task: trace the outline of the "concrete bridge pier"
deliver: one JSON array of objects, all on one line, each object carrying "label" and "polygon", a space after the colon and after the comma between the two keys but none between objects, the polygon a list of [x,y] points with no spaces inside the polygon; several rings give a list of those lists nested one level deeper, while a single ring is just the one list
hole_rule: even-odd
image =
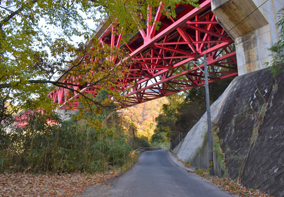
[{"label": "concrete bridge pier", "polygon": [[265,68],[265,62],[271,62],[272,58],[270,51],[268,49],[279,40],[279,31],[276,26],[277,18],[277,13],[284,5],[284,0],[212,0],[211,3],[212,10],[219,22],[235,41],[237,54],[238,70],[239,76]]},{"label": "concrete bridge pier", "polygon": [[63,121],[67,121],[70,120],[72,115],[75,115],[76,111],[72,110],[66,110],[58,108],[55,110],[55,111],[57,115],[61,116],[60,117]]}]

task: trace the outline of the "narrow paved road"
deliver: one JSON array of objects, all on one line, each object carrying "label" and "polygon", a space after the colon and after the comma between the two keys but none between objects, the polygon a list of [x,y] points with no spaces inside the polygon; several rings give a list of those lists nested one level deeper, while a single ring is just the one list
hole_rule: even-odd
[{"label": "narrow paved road", "polygon": [[169,157],[168,151],[164,150],[158,150],[154,151],[147,151],[142,153],[138,161],[132,169],[114,182],[114,186],[111,191],[111,196],[116,197],[173,197],[171,196],[180,197],[228,197],[232,196],[223,191],[194,174],[188,172],[175,164]]}]

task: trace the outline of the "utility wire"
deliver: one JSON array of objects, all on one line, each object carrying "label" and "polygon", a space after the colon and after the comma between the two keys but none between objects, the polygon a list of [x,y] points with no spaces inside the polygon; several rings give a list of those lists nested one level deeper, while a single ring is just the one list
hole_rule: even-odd
[{"label": "utility wire", "polygon": [[[239,22],[227,32],[226,31],[227,34],[231,31],[242,22],[245,20],[257,10],[261,7],[267,2],[269,1],[267,0],[259,6],[253,11],[243,19]],[[222,35],[221,38],[223,37]]]},{"label": "utility wire", "polygon": [[[226,31],[226,33],[222,35],[219,39],[219,40],[223,38],[224,36],[229,34],[230,32],[231,31],[236,27],[242,22],[245,20],[256,11],[261,7],[267,2],[269,1],[267,0],[259,6],[244,18],[240,21],[228,31]],[[217,42],[216,40],[213,44],[212,42],[212,45],[216,44]]]}]

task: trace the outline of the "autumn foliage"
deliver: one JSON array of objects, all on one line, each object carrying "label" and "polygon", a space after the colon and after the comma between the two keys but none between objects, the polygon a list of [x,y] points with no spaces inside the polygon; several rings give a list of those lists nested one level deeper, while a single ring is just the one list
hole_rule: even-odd
[{"label": "autumn foliage", "polygon": [[61,175],[46,173],[48,174],[35,174],[13,173],[12,174],[4,173],[0,174],[0,192],[1,196],[59,196],[70,197],[80,193],[87,187],[97,183],[101,183],[117,175],[118,171],[112,171],[112,170],[107,173],[95,173],[91,175],[90,174],[82,173],[60,174]]}]

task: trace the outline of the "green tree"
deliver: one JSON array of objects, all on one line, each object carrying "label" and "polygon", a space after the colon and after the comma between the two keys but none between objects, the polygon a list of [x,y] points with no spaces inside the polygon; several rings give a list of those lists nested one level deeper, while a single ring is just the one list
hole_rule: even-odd
[{"label": "green tree", "polygon": [[[280,9],[278,13],[278,19],[277,26],[279,29],[279,40],[270,48],[269,49],[272,53],[273,59],[271,63],[272,64],[269,68],[271,71],[274,77],[275,77],[282,72],[283,72],[284,68],[283,66],[284,62],[284,7]],[[267,65],[269,64],[268,62]]]},{"label": "green tree", "polygon": [[[113,93],[119,100],[120,94],[116,92],[113,87],[117,85],[117,79],[124,76],[118,71],[125,68],[122,64],[115,66],[113,61],[107,61],[109,56],[118,56],[117,60],[124,59],[127,54],[119,49],[111,49],[106,46],[101,48],[98,41],[92,36],[94,31],[89,28],[87,24],[86,17],[90,17],[95,21],[96,15],[100,15],[98,22],[105,18],[111,23],[117,27],[118,31],[128,35],[136,33],[139,28],[145,28],[145,24],[140,22],[147,19],[148,7],[155,7],[159,6],[159,1],[146,0],[142,2],[134,0],[121,1],[113,0],[109,1],[99,0],[83,0],[79,1],[61,0],[52,1],[34,0],[1,0],[0,5],[0,86],[1,95],[0,99],[6,102],[11,100],[16,104],[24,109],[31,107],[36,108],[39,106],[46,109],[51,108],[50,101],[47,97],[48,93],[54,89],[54,86],[70,89],[72,94],[76,93],[80,94],[80,91],[74,89],[75,86],[83,87],[96,85],[101,88]],[[164,14],[175,16],[175,5],[180,3],[189,4],[196,6],[197,0],[182,0],[172,1],[165,1],[163,10]],[[72,36],[83,36],[87,40],[85,44],[72,42]],[[94,104],[94,100],[84,97],[90,104]],[[107,60],[103,62],[93,61],[95,58]],[[62,82],[71,78],[76,79],[71,82]],[[79,78],[78,75],[84,75],[86,78]],[[87,13],[85,18],[82,13]],[[87,53],[89,58],[85,60]],[[56,36],[53,34],[56,29]]]},{"label": "green tree", "polygon": [[152,137],[152,142],[156,141],[157,142],[162,142],[171,137],[172,137],[173,139],[176,134],[176,127],[177,115],[184,100],[184,95],[175,94],[168,97],[167,96],[168,102],[168,103],[163,105],[162,110],[162,112],[155,120],[157,124],[156,128],[154,131],[155,134]]},{"label": "green tree", "polygon": [[[81,113],[80,108],[79,106],[80,120],[73,119],[68,121],[62,121],[56,113],[51,114],[31,113],[29,119],[29,124],[23,128],[16,127],[9,133],[0,130],[0,172],[7,171],[57,172],[72,172],[76,170],[91,172],[108,170],[109,166],[118,167],[124,164],[130,157],[129,153],[131,150],[131,141],[127,141],[127,136],[120,128],[120,121],[109,124],[92,124],[98,122],[102,123],[111,114],[111,108],[105,108],[101,114],[94,115],[93,113]],[[103,102],[108,96],[107,91],[100,91],[98,95],[94,98],[99,102]]]},{"label": "green tree", "polygon": [[[175,140],[177,136],[181,133],[184,137],[190,129],[197,123],[206,110],[205,97],[205,86],[195,88],[191,89],[187,92],[186,98],[182,95],[173,95],[168,98],[169,103],[163,105],[163,109],[162,112],[156,119],[157,126],[155,130],[155,133],[152,137],[152,141],[156,141],[161,142],[167,138],[171,138],[171,140]],[[218,99],[233,79],[234,77],[212,83],[209,84],[210,96],[210,102],[211,104]]]}]

